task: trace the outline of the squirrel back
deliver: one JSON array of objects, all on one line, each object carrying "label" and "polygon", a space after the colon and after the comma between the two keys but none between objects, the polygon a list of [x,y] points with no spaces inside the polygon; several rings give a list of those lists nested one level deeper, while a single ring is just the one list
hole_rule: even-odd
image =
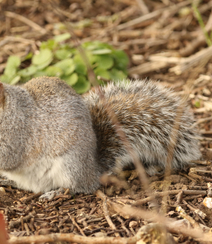
[{"label": "squirrel back", "polygon": [[[18,187],[36,192],[46,192],[60,187],[69,188],[72,193],[80,192],[91,193],[99,187],[99,178],[103,172],[113,170],[114,166],[118,163],[124,166],[132,161],[116,132],[106,108],[109,103],[133,149],[137,152],[148,173],[152,175],[165,169],[171,130],[175,122],[177,109],[180,104],[180,97],[175,95],[172,91],[162,86],[158,83],[142,81],[113,83],[101,88],[105,98],[101,99],[97,88],[82,97],[76,94],[73,89],[58,78],[48,77],[40,77],[31,80],[22,86],[12,86],[0,83],[0,174],[4,175],[11,180],[15,181]],[[188,107],[185,107],[180,123],[177,141],[173,157],[173,167],[180,170],[191,161],[200,158],[198,142],[195,138],[196,132],[191,127],[193,119]]]}]

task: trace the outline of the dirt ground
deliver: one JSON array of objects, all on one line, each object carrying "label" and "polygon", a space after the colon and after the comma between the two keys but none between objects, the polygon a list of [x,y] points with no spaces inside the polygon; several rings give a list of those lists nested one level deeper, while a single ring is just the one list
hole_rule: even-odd
[{"label": "dirt ground", "polygon": [[[0,5],[0,73],[4,70],[8,56],[15,54],[21,57],[31,51],[36,52],[41,41],[47,40],[53,36],[69,31],[74,32],[75,37],[69,41],[73,44],[76,36],[80,42],[92,40],[98,40],[106,42],[117,48],[125,50],[130,59],[129,70],[129,76],[133,79],[149,79],[161,81],[164,85],[172,87],[176,92],[187,95],[200,132],[200,143],[204,158],[186,171],[173,173],[164,180],[163,176],[157,175],[149,178],[149,191],[144,191],[136,170],[128,170],[118,176],[103,177],[102,182],[106,185],[93,195],[78,194],[74,196],[70,195],[68,189],[49,201],[39,201],[40,194],[35,194],[8,186],[0,186],[0,211],[4,214],[10,239],[9,243],[49,243],[53,240],[58,243],[114,243],[195,243],[212,242],[212,237],[210,233],[212,226],[212,195],[211,191],[212,183],[211,169],[212,151],[212,49],[194,12],[190,1],[184,0],[97,0],[75,0],[71,1],[43,0],[1,0]],[[212,1],[203,0],[198,7],[201,16],[210,39],[212,28]],[[66,30],[58,28],[59,23],[64,23]],[[14,239],[17,237],[31,237],[35,239]],[[40,236],[46,237],[43,240],[35,238]],[[59,233],[52,238],[51,233]],[[67,237],[65,233],[74,234]]]}]

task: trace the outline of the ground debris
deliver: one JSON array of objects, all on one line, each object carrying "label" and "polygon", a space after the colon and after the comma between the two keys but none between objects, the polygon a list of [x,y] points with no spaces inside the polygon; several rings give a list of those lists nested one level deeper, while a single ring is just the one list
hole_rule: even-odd
[{"label": "ground debris", "polygon": [[[211,163],[212,157],[212,78],[211,74],[212,66],[212,48],[207,46],[205,35],[193,13],[191,1],[183,0],[170,0],[156,1],[134,0],[102,1],[83,0],[65,1],[50,0],[44,1],[40,0],[34,1],[3,0],[0,4],[1,15],[0,22],[0,74],[4,70],[8,57],[13,54],[24,57],[31,52],[36,53],[41,42],[70,30],[81,42],[99,40],[111,44],[115,47],[126,51],[130,59],[129,74],[132,79],[142,79],[147,78],[160,81],[180,94],[189,94],[189,101],[197,122],[193,125],[201,131],[199,137],[204,160],[195,161],[189,170],[178,173],[174,172],[164,180],[160,174],[149,178],[150,184],[148,193],[141,185],[138,172],[129,170],[119,176],[106,176],[101,180],[104,185],[97,194],[89,195],[77,194],[73,197],[66,188],[64,192],[55,196],[50,200],[39,201],[40,193],[36,194],[21,190],[2,182],[0,190],[0,212],[4,214],[8,232],[10,237],[9,243],[71,243],[185,243],[201,243],[205,241],[212,241],[210,230],[212,226],[212,202],[211,197],[212,167]],[[211,22],[211,15],[212,1],[203,0],[199,6],[199,11],[202,16],[206,31],[210,32],[212,28]],[[21,67],[26,68],[29,64],[26,60]],[[75,37],[69,41],[75,46]],[[168,185],[166,191],[164,186]]]}]

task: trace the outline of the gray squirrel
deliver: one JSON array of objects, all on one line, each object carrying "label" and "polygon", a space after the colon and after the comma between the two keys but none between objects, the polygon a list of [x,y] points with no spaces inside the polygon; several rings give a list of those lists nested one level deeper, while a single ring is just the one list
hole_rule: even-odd
[{"label": "gray squirrel", "polygon": [[[152,175],[165,169],[171,130],[172,130],[176,117],[176,111],[180,103],[180,97],[176,95],[169,89],[164,87],[157,82],[147,81],[142,80],[138,81],[112,83],[100,88],[104,95],[105,99],[101,99],[97,87],[83,96],[76,94],[74,90],[59,78],[47,77],[39,77],[31,80],[22,86],[12,86],[0,83],[0,174],[15,182],[19,188],[36,192],[47,192],[61,187],[70,189],[71,193],[91,193],[98,189],[100,176],[105,172],[111,172],[115,166],[116,162],[120,162],[124,166],[132,162],[131,158],[122,143],[107,112],[106,106],[109,104],[117,118],[131,146],[138,154],[148,174]],[[177,141],[174,151],[172,164],[174,169],[182,169],[192,160],[197,160],[201,157],[195,130],[191,128],[193,118],[188,107],[185,107],[180,123]]]}]

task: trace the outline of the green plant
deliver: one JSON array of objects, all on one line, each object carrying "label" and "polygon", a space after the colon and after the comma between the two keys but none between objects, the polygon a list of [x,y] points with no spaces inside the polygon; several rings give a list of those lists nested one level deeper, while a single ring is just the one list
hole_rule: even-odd
[{"label": "green plant", "polygon": [[205,25],[203,21],[202,17],[198,9],[198,1],[193,1],[192,4],[193,11],[196,18],[204,34],[207,45],[210,46],[212,45],[212,42],[210,37],[205,27]]},{"label": "green plant", "polygon": [[[34,77],[45,76],[57,76],[64,80],[79,93],[84,93],[90,89],[90,83],[88,80],[86,65],[77,48],[72,47],[63,42],[70,38],[70,34],[66,33],[42,43],[37,54],[30,53],[23,61],[29,59],[32,63],[26,68],[20,70],[21,60],[18,56],[9,56],[4,73],[1,77],[1,81],[10,84],[15,84],[19,82],[25,82]],[[94,42],[88,42],[81,45],[93,69],[96,76],[100,76],[106,79],[117,80],[125,79],[127,76],[127,72],[128,58],[125,52],[121,50],[117,50],[108,44],[96,41]]]}]

